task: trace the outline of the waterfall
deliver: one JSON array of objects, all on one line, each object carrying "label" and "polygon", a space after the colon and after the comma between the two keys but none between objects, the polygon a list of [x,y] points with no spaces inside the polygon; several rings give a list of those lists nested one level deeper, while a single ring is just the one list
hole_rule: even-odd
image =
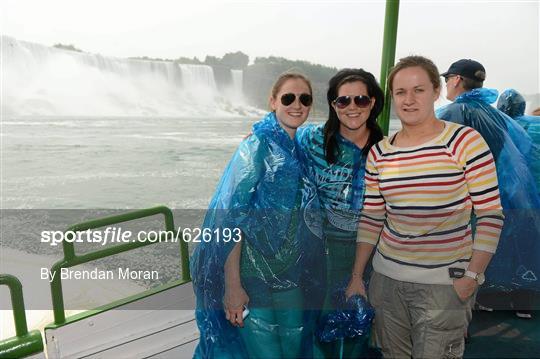
[{"label": "waterfall", "polygon": [[217,91],[217,86],[214,77],[213,69],[207,65],[180,64],[179,66],[181,70],[182,76],[182,80],[184,88],[188,88],[198,87],[207,88],[213,91]]},{"label": "waterfall", "polygon": [[233,87],[238,93],[242,93],[243,87],[243,71],[241,70],[234,70],[234,68],[231,72],[232,77]]},{"label": "waterfall", "polygon": [[229,92],[219,93],[212,67],[204,65],[179,65],[170,61],[151,61],[117,58],[60,49],[18,40],[1,35],[3,84],[2,113],[8,116],[40,115],[51,116],[220,116],[243,115],[255,109],[246,106],[242,107],[244,103],[242,94],[232,96]]},{"label": "waterfall", "polygon": [[243,101],[243,72],[244,71],[240,70],[231,69],[232,85],[232,87],[231,96],[238,101]]}]

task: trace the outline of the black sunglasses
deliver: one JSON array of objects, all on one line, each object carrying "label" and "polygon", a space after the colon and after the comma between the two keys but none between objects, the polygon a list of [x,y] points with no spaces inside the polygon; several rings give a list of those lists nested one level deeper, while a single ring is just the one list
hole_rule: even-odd
[{"label": "black sunglasses", "polygon": [[[307,107],[311,106],[313,102],[313,98],[311,94],[303,93],[298,96],[300,102],[303,106]],[[280,100],[281,100],[282,105],[287,106],[291,105],[296,99],[296,95],[292,93],[287,93],[283,95],[282,95]]]},{"label": "black sunglasses", "polygon": [[349,106],[353,100],[357,107],[363,108],[368,107],[371,103],[371,98],[368,96],[359,95],[361,96],[353,96],[355,97],[347,96],[340,96],[336,98],[333,102],[339,109],[343,109]]}]

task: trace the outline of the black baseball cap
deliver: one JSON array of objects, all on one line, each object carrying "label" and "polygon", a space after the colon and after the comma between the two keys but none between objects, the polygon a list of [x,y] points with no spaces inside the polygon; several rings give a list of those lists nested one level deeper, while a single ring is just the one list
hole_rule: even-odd
[{"label": "black baseball cap", "polygon": [[451,65],[447,71],[441,74],[441,76],[446,77],[450,75],[459,75],[471,79],[478,81],[484,81],[486,77],[486,73],[485,69],[483,65],[476,61],[471,59],[461,59],[451,64]]}]

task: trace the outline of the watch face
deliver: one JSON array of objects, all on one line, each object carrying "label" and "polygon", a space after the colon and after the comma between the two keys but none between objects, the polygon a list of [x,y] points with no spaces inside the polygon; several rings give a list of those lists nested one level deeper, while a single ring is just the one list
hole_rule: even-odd
[{"label": "watch face", "polygon": [[485,275],[482,273],[480,273],[478,274],[476,279],[478,284],[481,285],[485,282]]}]

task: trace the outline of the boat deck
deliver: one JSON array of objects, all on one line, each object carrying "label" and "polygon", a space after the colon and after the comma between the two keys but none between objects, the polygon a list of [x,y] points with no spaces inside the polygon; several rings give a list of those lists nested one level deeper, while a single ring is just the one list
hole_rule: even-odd
[{"label": "boat deck", "polygon": [[474,311],[473,315],[473,319],[469,329],[470,338],[465,350],[465,358],[540,358],[540,311],[534,311],[532,319],[521,319],[515,316],[514,311],[504,310],[491,312]]}]

